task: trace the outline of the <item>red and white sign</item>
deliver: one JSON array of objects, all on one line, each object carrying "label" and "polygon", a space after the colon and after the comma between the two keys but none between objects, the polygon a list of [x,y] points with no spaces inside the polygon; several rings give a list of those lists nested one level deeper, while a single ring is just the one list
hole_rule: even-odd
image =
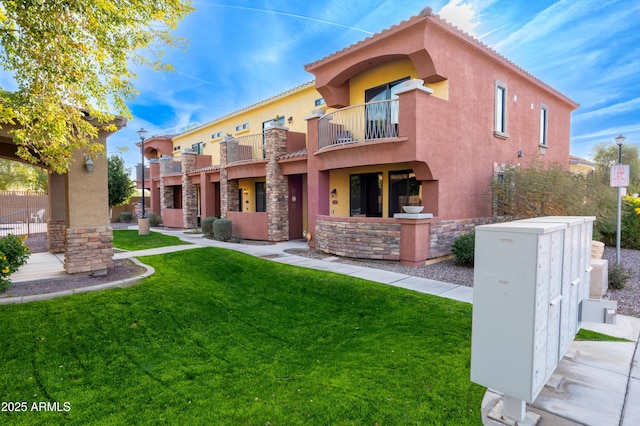
[{"label": "red and white sign", "polygon": [[610,172],[610,187],[628,187],[630,179],[630,165],[616,165],[611,167]]}]

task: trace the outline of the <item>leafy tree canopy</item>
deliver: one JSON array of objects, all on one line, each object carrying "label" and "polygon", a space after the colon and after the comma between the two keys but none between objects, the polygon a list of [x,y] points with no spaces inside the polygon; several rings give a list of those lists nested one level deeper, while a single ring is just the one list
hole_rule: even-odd
[{"label": "leafy tree canopy", "polygon": [[[619,156],[618,145],[609,143],[602,143],[594,146],[593,157],[596,167],[595,174],[598,180],[608,185],[610,176],[610,167],[618,163]],[[636,193],[640,191],[640,162],[638,146],[630,143],[625,143],[622,147],[622,164],[630,165],[630,180],[629,193]]]},{"label": "leafy tree canopy", "polygon": [[18,155],[27,161],[41,164],[58,173],[67,172],[73,150],[81,148],[94,153],[103,149],[95,140],[100,130],[115,131],[114,116],[104,111],[112,111],[126,118],[132,117],[125,103],[136,94],[132,81],[136,76],[129,68],[133,65],[147,65],[156,70],[170,70],[171,66],[162,62],[162,46],[176,47],[185,45],[185,41],[170,34],[180,20],[193,10],[190,0],[90,0],[32,0],[28,1],[0,0],[0,66],[12,73],[18,89],[12,93],[0,92],[0,123],[20,124],[13,135],[18,148]]},{"label": "leafy tree canopy", "polygon": [[0,159],[0,190],[22,190],[47,191],[48,183],[47,171],[39,167],[17,162],[12,160]]},{"label": "leafy tree canopy", "polygon": [[109,206],[119,206],[128,203],[135,192],[135,185],[129,175],[130,170],[125,167],[123,158],[118,155],[113,155],[108,158],[108,198]]}]

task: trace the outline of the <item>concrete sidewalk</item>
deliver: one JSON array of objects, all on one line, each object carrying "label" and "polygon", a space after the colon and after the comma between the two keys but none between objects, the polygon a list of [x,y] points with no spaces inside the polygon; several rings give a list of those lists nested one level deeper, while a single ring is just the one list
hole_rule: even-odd
[{"label": "concrete sidewalk", "polygon": [[[618,315],[616,325],[582,323],[583,328],[631,340],[627,343],[597,342],[573,342],[552,377],[538,397],[527,410],[541,415],[539,425],[554,425],[635,426],[640,425],[640,354],[638,350],[638,342],[640,338],[640,319]],[[174,246],[131,252],[120,252],[115,254],[114,259],[132,258],[173,252],[208,246],[232,249],[254,256],[286,264],[344,274],[398,287],[469,303],[473,303],[473,288],[365,267],[333,262],[331,255],[322,260],[308,258],[285,253],[288,248],[307,248],[307,241],[292,241],[274,244],[250,245],[227,243],[206,239],[200,234],[186,233],[182,230],[153,229],[155,231],[175,236],[193,245]],[[14,282],[26,281],[65,275],[61,258],[47,253],[32,254],[28,264],[11,277]],[[501,424],[487,419],[486,415],[500,399],[500,395],[488,389],[483,402],[483,421],[489,425]],[[0,305],[10,301],[0,299]]]}]

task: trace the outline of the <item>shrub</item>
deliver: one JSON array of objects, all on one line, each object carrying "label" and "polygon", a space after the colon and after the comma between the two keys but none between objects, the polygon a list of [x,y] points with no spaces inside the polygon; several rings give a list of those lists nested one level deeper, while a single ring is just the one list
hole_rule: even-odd
[{"label": "shrub", "polygon": [[161,224],[160,216],[153,212],[149,212],[147,213],[147,217],[149,220],[150,226],[157,226]]},{"label": "shrub", "polygon": [[129,223],[133,220],[132,219],[133,216],[131,212],[122,212],[119,214],[119,218],[120,222]]},{"label": "shrub", "polygon": [[215,217],[207,217],[203,219],[202,218],[201,229],[202,227],[202,232],[207,236],[213,236],[214,234],[214,222],[218,219]]},{"label": "shrub", "polygon": [[608,284],[609,288],[616,289],[622,289],[626,286],[627,282],[631,279],[633,275],[633,271],[629,268],[627,268],[622,264],[611,264],[608,269]]},{"label": "shrub", "polygon": [[455,241],[452,247],[452,251],[454,258],[454,262],[459,265],[466,266],[474,266],[475,240],[475,232],[470,233],[461,235]]},{"label": "shrub", "polygon": [[9,276],[13,273],[17,271],[19,267],[25,264],[30,254],[30,250],[24,241],[27,237],[21,238],[11,234],[6,237],[0,239],[0,291],[6,290],[10,283]]},{"label": "shrub", "polygon": [[213,222],[214,239],[221,241],[229,241],[232,236],[232,221],[227,219],[218,219]]}]

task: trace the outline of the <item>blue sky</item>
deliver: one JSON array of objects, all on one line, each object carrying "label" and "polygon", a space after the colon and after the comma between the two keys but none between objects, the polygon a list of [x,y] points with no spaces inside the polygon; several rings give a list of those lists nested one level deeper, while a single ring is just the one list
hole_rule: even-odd
[{"label": "blue sky", "polygon": [[418,14],[425,6],[430,6],[436,13],[474,36],[532,74],[580,104],[572,116],[571,153],[589,159],[594,143],[610,143],[620,133],[627,137],[627,143],[640,143],[640,2],[636,0],[532,0],[526,1],[496,0],[327,0],[320,2],[305,0],[234,0],[206,1],[194,0],[195,11],[180,24],[176,34],[191,41],[186,51],[170,50],[164,58],[177,69],[172,73],[156,73],[148,69],[138,70],[139,77],[136,86],[140,94],[129,105],[134,116],[127,127],[109,138],[109,152],[114,153],[119,146],[130,146],[124,158],[129,168],[140,162],[136,131],[142,126],[153,134],[179,131],[189,125],[202,124],[313,79],[303,66]]}]

